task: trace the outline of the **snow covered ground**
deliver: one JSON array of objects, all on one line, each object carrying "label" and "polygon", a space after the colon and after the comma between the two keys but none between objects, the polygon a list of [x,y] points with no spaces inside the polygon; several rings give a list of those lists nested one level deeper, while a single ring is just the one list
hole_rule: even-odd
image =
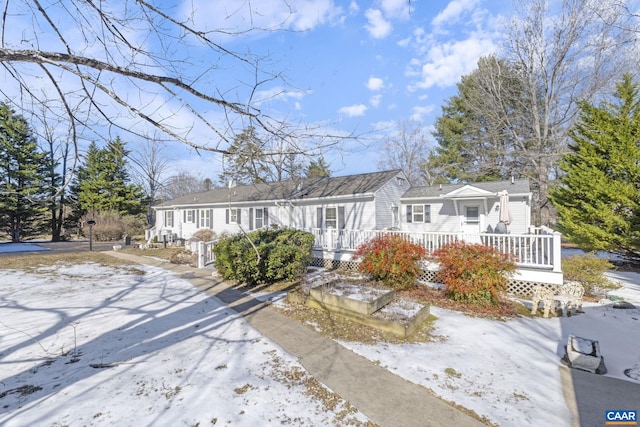
[{"label": "snow covered ground", "polygon": [[336,407],[327,407],[317,386],[295,360],[267,338],[263,337],[234,312],[215,299],[206,296],[188,282],[163,269],[142,266],[143,276],[122,268],[86,264],[77,266],[42,268],[36,273],[0,270],[0,426],[137,426],[280,425],[311,426],[338,425],[367,420],[361,413],[345,411],[347,402],[340,400]]},{"label": "snow covered ground", "polygon": [[[364,422],[367,418],[356,411],[345,414],[343,401],[335,408],[327,407],[319,394],[309,393],[309,381],[300,365],[273,342],[257,333],[242,318],[216,300],[201,293],[188,282],[164,270],[143,265],[143,274],[135,274],[126,267],[116,268],[87,264],[73,267],[52,267],[32,273],[0,269],[0,424],[9,426],[96,425],[272,425],[281,424],[317,426],[343,425],[350,421]],[[571,426],[571,415],[563,397],[559,366],[569,334],[599,340],[608,370],[607,376],[635,382],[623,373],[625,369],[640,369],[640,311],[615,309],[609,304],[587,303],[581,315],[559,318],[520,318],[503,322],[472,317],[432,306],[432,313],[438,317],[435,333],[442,338],[431,343],[366,345],[341,343],[403,377],[432,389],[437,395],[468,408],[502,426],[541,425]],[[625,286],[612,293],[640,306],[640,275],[632,273],[610,273]]]}]

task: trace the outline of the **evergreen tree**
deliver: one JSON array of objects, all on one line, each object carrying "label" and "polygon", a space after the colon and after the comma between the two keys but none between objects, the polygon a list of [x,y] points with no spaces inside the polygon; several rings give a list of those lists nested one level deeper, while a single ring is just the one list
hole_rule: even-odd
[{"label": "evergreen tree", "polygon": [[12,242],[18,242],[25,237],[36,235],[43,231],[45,207],[46,185],[44,181],[46,168],[45,154],[39,151],[31,129],[26,120],[21,116],[16,114],[5,104],[0,104],[0,230],[9,234]]},{"label": "evergreen tree", "polygon": [[235,137],[234,141],[228,149],[228,154],[224,154],[225,167],[225,171],[219,175],[220,182],[226,185],[230,181],[244,185],[267,182],[269,181],[270,170],[265,161],[265,154],[263,148],[263,144],[256,133],[255,128],[249,127]]},{"label": "evergreen tree", "polygon": [[85,156],[84,163],[78,170],[76,182],[72,189],[76,203],[74,217],[78,219],[87,213],[91,215],[97,212],[103,212],[112,211],[124,215],[130,214],[135,215],[145,212],[145,198],[144,191],[141,187],[130,182],[127,170],[127,158],[128,152],[125,148],[125,144],[118,138],[114,141],[110,141],[105,148],[98,148],[95,142],[91,143]]},{"label": "evergreen tree", "polygon": [[305,173],[305,178],[316,178],[329,177],[331,173],[329,166],[325,161],[324,157],[320,156],[316,161],[311,161],[306,168]]},{"label": "evergreen tree", "polygon": [[606,102],[597,107],[584,102],[580,103],[579,120],[570,133],[572,141],[569,152],[561,159],[560,166],[565,173],[560,180],[560,184],[551,191],[550,197],[558,212],[560,228],[566,238],[587,250],[606,250],[634,257],[640,256],[640,87],[626,74],[617,85],[614,102]]},{"label": "evergreen tree", "polygon": [[516,142],[522,135],[531,133],[530,125],[521,119],[524,112],[522,108],[522,100],[524,89],[517,70],[502,60],[492,57],[486,57],[479,60],[477,69],[470,74],[462,77],[457,85],[458,94],[450,98],[442,108],[442,115],[436,119],[434,136],[438,145],[429,157],[426,168],[435,181],[444,181],[471,182],[507,179],[514,175],[526,174],[526,168],[532,169],[527,160],[518,157],[519,148]]}]

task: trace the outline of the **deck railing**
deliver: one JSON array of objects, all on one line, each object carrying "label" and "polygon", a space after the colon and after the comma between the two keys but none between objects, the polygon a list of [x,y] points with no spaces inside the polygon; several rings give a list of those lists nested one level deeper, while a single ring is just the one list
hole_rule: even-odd
[{"label": "deck railing", "polygon": [[315,236],[314,248],[329,251],[355,252],[360,245],[377,236],[386,235],[397,235],[413,243],[423,246],[427,251],[432,252],[447,244],[458,241],[465,241],[471,243],[479,243],[495,248],[501,252],[512,255],[517,265],[521,267],[549,269],[556,271],[561,271],[560,250],[561,234],[542,226],[541,228],[532,228],[528,234],[499,234],[487,233],[471,234],[436,232],[412,232],[388,230],[359,230],[313,229],[307,230]]}]

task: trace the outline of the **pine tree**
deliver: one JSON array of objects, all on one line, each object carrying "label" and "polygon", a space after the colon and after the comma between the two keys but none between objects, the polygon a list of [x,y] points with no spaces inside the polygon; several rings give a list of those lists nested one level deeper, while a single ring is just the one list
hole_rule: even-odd
[{"label": "pine tree", "polygon": [[565,174],[560,178],[560,185],[553,189],[550,196],[557,210],[559,218],[558,225],[566,238],[587,250],[606,250],[634,257],[640,257],[640,87],[626,74],[616,87],[615,102],[606,102],[598,107],[581,102],[579,120],[570,133],[572,143],[559,165]]},{"label": "pine tree", "polygon": [[125,148],[125,144],[117,137],[115,141],[110,141],[105,148],[98,148],[95,142],[91,143],[85,156],[83,165],[79,168],[75,184],[72,189],[76,203],[74,217],[79,218],[88,213],[92,215],[97,212],[116,212],[122,215],[130,214],[135,215],[145,212],[144,203],[145,198],[143,189],[139,186],[131,183],[126,167],[127,163],[126,159],[128,152]]},{"label": "pine tree", "polygon": [[40,152],[28,123],[22,116],[18,115],[5,104],[0,104],[0,230],[9,234],[12,242],[18,242],[24,238],[38,234],[43,231],[45,207],[46,185],[44,181],[46,168],[46,163],[45,153]]},{"label": "pine tree", "polygon": [[311,161],[306,168],[305,173],[305,178],[321,178],[330,176],[331,172],[329,166],[326,162],[323,156],[321,156],[315,161]]},{"label": "pine tree", "polygon": [[478,68],[471,73],[462,77],[457,86],[458,94],[450,98],[442,108],[442,115],[436,119],[434,136],[438,144],[430,155],[426,166],[431,176],[441,178],[437,181],[453,181],[470,182],[506,179],[514,175],[524,175],[531,166],[527,164],[527,159],[518,158],[520,146],[515,141],[531,132],[528,122],[521,120],[524,90],[517,70],[503,60],[490,56],[481,58],[478,62]]},{"label": "pine tree", "polygon": [[263,143],[259,138],[254,127],[249,127],[235,137],[233,142],[227,150],[229,154],[224,154],[225,168],[224,172],[219,175],[220,182],[226,185],[229,181],[233,181],[237,184],[241,184],[245,185],[258,183],[269,182],[269,177],[271,172],[265,160],[265,154],[263,148]]}]

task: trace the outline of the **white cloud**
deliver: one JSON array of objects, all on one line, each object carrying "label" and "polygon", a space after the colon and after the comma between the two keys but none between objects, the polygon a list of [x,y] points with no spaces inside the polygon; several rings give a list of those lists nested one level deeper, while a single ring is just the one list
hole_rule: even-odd
[{"label": "white cloud", "polygon": [[254,95],[254,104],[259,105],[263,103],[275,100],[286,102],[290,99],[301,100],[304,96],[304,92],[300,91],[290,91],[283,87],[274,87],[267,90],[257,91]]},{"label": "white cloud", "polygon": [[382,99],[382,95],[378,94],[376,95],[375,95],[370,98],[370,104],[372,107],[377,108],[380,104]]},{"label": "white cloud", "polygon": [[416,106],[412,108],[411,120],[419,122],[423,121],[425,116],[429,115],[434,110],[434,106],[433,105],[429,105],[427,106]]},{"label": "white cloud", "polygon": [[386,37],[391,33],[392,29],[391,23],[386,20],[382,14],[381,10],[373,9],[367,9],[365,13],[368,23],[365,28],[373,38],[382,39]]},{"label": "white cloud", "polygon": [[363,116],[368,108],[366,105],[362,104],[357,104],[355,105],[343,107],[339,109],[339,113],[351,117]]},{"label": "white cloud", "polygon": [[349,12],[352,14],[356,14],[358,11],[359,13],[360,8],[357,3],[356,1],[351,1],[349,5]]},{"label": "white cloud", "polygon": [[[422,62],[420,70],[411,70],[406,74],[411,75],[419,73],[421,79],[417,84],[410,86],[408,90],[427,89],[434,86],[447,87],[455,85],[462,75],[468,74],[476,68],[478,59],[483,56],[496,52],[498,48],[494,41],[485,37],[472,37],[466,40],[449,42],[434,46],[427,51],[426,60]],[[414,59],[411,64],[415,66],[421,63],[420,61]]]},{"label": "white cloud", "polygon": [[240,3],[235,0],[218,0],[214,2],[207,0],[189,0],[182,2],[181,13],[182,19],[189,19],[193,21],[196,27],[204,30],[223,29],[233,33],[245,31],[252,28],[271,29],[291,29],[299,31],[308,30],[328,22],[339,22],[343,13],[342,8],[334,4],[334,0],[304,0],[293,2],[285,2],[281,0],[262,0],[258,2],[248,2]]},{"label": "white cloud", "polygon": [[381,90],[384,86],[384,82],[383,79],[375,77],[370,77],[366,84],[366,86],[369,90],[373,91],[377,91]]},{"label": "white cloud", "polygon": [[432,25],[437,29],[441,29],[443,26],[452,24],[458,22],[464,14],[472,11],[479,2],[479,0],[452,0],[432,21]]},{"label": "white cloud", "polygon": [[411,39],[412,38],[408,37],[407,38],[399,40],[397,43],[398,46],[403,47],[407,47],[411,41]]},{"label": "white cloud", "polygon": [[404,20],[410,17],[411,8],[409,2],[406,0],[381,0],[380,4],[383,11],[386,17],[393,18],[403,19]]}]

